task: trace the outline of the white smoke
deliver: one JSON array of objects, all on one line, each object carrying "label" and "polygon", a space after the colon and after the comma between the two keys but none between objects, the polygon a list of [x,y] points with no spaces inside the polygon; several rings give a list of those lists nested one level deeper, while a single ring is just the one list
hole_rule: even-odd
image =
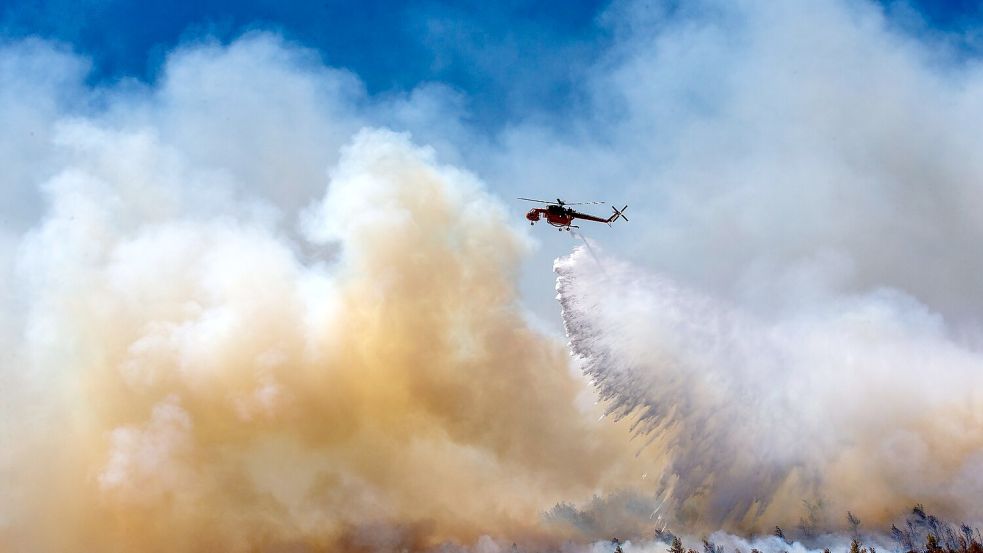
[{"label": "white smoke", "polygon": [[[606,244],[601,268],[583,251],[558,265],[570,338],[615,414],[639,416],[637,448],[666,454],[649,473],[673,499],[671,516],[709,531],[724,520],[730,527],[763,530],[771,523],[796,524],[807,510],[801,501],[826,504],[828,527],[842,526],[848,508],[870,521],[885,522],[920,501],[954,518],[979,521],[980,396],[981,299],[976,245],[983,240],[983,226],[973,212],[983,190],[978,125],[983,109],[983,66],[940,36],[911,37],[872,3],[709,2],[632,2],[615,4],[604,19],[618,40],[586,84],[592,108],[559,131],[536,125],[518,125],[503,136],[510,153],[488,172],[530,175],[523,185],[544,196],[561,189],[565,198],[629,202],[631,223],[587,232]],[[527,284],[545,294],[546,283]]]},{"label": "white smoke", "polygon": [[940,316],[898,290],[883,289],[765,317],[653,273],[603,255],[598,262],[582,248],[556,264],[559,295],[571,347],[615,418],[629,417],[647,445],[664,453],[667,463],[659,485],[671,502],[665,511],[682,523],[753,528],[774,520],[792,524],[802,515],[801,500],[824,501],[834,514],[850,511],[882,523],[918,502],[977,523],[983,519],[978,475],[983,451],[983,438],[977,430],[983,423],[983,355],[960,344]]},{"label": "white smoke", "polygon": [[[327,541],[361,549],[426,548],[453,540],[488,551],[510,549],[509,534],[544,542],[672,521],[706,530],[718,522],[756,530],[802,517],[802,500],[826,502],[833,528],[849,508],[874,525],[922,501],[957,519],[980,520],[979,328],[980,219],[982,68],[945,44],[906,37],[875,3],[701,2],[615,2],[598,20],[613,39],[577,91],[587,103],[509,124],[492,137],[467,126],[467,96],[439,84],[375,98],[346,70],[326,67],[315,53],[266,33],[253,33],[225,45],[206,40],[170,52],[156,82],[86,85],[87,61],[60,46],[33,39],[0,46],[0,273],[0,544],[63,551],[114,546],[190,550],[199,535],[231,549]],[[625,426],[587,421],[593,397],[571,373],[560,342],[529,322],[525,308],[556,320],[548,264],[570,238],[552,231],[533,256],[518,207],[510,220],[495,195],[629,202],[631,223],[610,228],[600,269],[580,253],[560,265],[570,334],[614,416],[636,423],[641,437],[627,446]],[[587,532],[544,530],[537,516],[557,502],[581,503],[594,493],[602,498]]]},{"label": "white smoke", "polygon": [[[976,277],[983,269],[974,251],[983,234],[975,208],[981,202],[983,167],[978,121],[983,117],[983,66],[941,39],[908,37],[874,3],[833,1],[819,3],[703,0],[695,2],[617,2],[603,17],[616,42],[584,84],[591,102],[557,125],[519,124],[502,133],[505,155],[470,164],[513,195],[629,203],[631,223],[610,229],[582,229],[614,253],[637,264],[764,312],[802,301],[824,302],[830,295],[863,293],[884,286],[902,290],[955,324],[973,326],[983,306]],[[526,285],[544,297],[552,287],[537,266],[536,281]],[[553,252],[568,245],[558,236],[546,236]]]}]

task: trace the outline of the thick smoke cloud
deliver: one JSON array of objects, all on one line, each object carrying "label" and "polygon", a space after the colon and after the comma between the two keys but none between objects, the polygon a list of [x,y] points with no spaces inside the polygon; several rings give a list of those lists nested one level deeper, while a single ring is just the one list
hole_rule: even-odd
[{"label": "thick smoke cloud", "polygon": [[889,520],[918,500],[956,519],[979,521],[980,400],[980,330],[979,257],[972,254],[983,235],[980,219],[972,214],[981,193],[978,122],[983,111],[983,73],[978,62],[938,36],[919,41],[902,33],[878,6],[864,3],[711,2],[616,4],[607,15],[618,44],[587,85],[593,90],[593,110],[561,133],[530,125],[511,129],[507,162],[525,168],[544,189],[593,200],[604,182],[604,199],[631,203],[632,223],[613,230],[599,268],[586,251],[558,265],[567,331],[614,415],[640,418],[638,446],[666,453],[657,469],[677,520],[710,530],[717,524],[761,531],[773,523],[794,524],[822,499],[828,527],[840,527],[849,508],[871,522]]},{"label": "thick smoke cloud", "polygon": [[[585,104],[505,125],[494,137],[468,126],[467,96],[432,83],[405,94],[369,96],[355,76],[269,34],[251,34],[226,45],[202,40],[171,51],[157,81],[88,85],[86,61],[59,45],[31,39],[0,48],[0,269],[0,546],[27,550],[420,550],[452,542],[490,553],[512,545],[643,533],[668,523],[673,531],[756,530],[796,522],[821,500],[829,516],[815,526],[836,529],[849,508],[871,525],[888,520],[918,500],[957,520],[980,521],[979,311],[979,194],[983,79],[979,64],[945,44],[908,38],[872,3],[706,2],[615,2],[599,19],[613,43],[581,82]],[[550,261],[571,246],[567,233],[552,232],[538,245],[511,225],[525,223],[494,195],[629,202],[632,223],[608,229],[600,266],[584,251],[560,263],[561,296],[572,344],[612,416],[599,420],[595,399],[557,336],[541,331],[557,318]]]},{"label": "thick smoke cloud", "polygon": [[[830,294],[861,293],[883,285],[903,290],[959,324],[971,324],[983,307],[975,277],[983,268],[973,252],[983,233],[973,207],[980,204],[981,157],[978,123],[983,115],[983,74],[978,59],[966,57],[942,39],[917,40],[901,33],[876,5],[867,2],[708,2],[616,2],[603,19],[618,40],[584,86],[591,91],[591,106],[554,128],[537,124],[517,125],[501,137],[507,153],[482,172],[495,182],[518,178],[514,195],[540,195],[631,203],[632,223],[603,233],[608,251],[716,294],[774,311],[791,302],[822,301]],[[553,285],[544,279],[533,286],[543,293]]]},{"label": "thick smoke cloud", "polygon": [[[366,126],[373,118],[407,112],[426,92],[360,110],[357,82],[347,75],[311,65],[303,52],[260,34],[223,47],[204,44],[174,53],[158,86],[91,90],[67,77],[43,78],[82,64],[70,54],[41,43],[20,44],[2,54],[20,88],[41,95],[16,131],[45,137],[12,147],[5,187],[37,202],[37,220],[6,222],[3,256],[2,425],[0,544],[17,551],[416,550],[450,542],[496,552],[499,538],[535,543],[573,534],[567,526],[541,523],[541,513],[555,503],[622,486],[642,472],[618,431],[598,419],[560,341],[530,328],[515,292],[518,266],[530,245],[508,222],[505,210],[473,175],[438,162],[432,149],[415,145],[408,135]],[[35,58],[55,60],[62,65],[38,69]],[[65,101],[63,87],[80,95]],[[13,107],[27,101],[7,96]]]},{"label": "thick smoke cloud", "polygon": [[924,502],[949,515],[978,523],[983,517],[979,501],[983,439],[978,430],[981,423],[983,355],[958,343],[942,317],[900,291],[884,289],[861,295],[840,297],[826,305],[766,318],[656,274],[608,257],[596,258],[584,247],[556,264],[563,315],[572,348],[616,419],[628,418],[646,446],[664,452],[666,464],[658,484],[667,501],[666,512],[678,522],[705,528],[767,529],[769,523],[796,525],[803,516],[802,500],[824,506],[808,524],[834,528],[843,517],[822,518],[851,510],[864,520],[885,524],[904,506]]}]

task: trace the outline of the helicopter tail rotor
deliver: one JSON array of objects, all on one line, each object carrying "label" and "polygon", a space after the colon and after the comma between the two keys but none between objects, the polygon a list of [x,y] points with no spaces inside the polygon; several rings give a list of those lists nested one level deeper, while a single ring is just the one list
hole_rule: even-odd
[{"label": "helicopter tail rotor", "polygon": [[611,206],[614,213],[607,221],[609,225],[613,222],[618,220],[619,218],[623,218],[627,222],[630,220],[625,216],[623,212],[627,209],[628,205],[627,204],[619,210],[615,207]]}]

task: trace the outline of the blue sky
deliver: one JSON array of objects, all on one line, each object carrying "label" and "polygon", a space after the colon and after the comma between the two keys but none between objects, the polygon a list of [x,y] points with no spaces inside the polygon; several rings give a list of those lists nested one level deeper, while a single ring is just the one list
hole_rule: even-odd
[{"label": "blue sky", "polygon": [[[423,82],[438,81],[464,93],[471,118],[480,125],[495,125],[503,121],[578,106],[576,83],[586,69],[604,55],[612,34],[601,17],[610,0],[573,0],[561,2],[510,0],[500,2],[423,0],[324,0],[309,2],[204,0],[193,2],[94,0],[8,0],[0,2],[0,28],[7,39],[34,35],[67,43],[93,61],[92,82],[106,82],[129,76],[152,82],[167,52],[180,43],[208,36],[227,41],[251,29],[276,30],[294,42],[317,50],[328,65],[347,68],[357,74],[372,94],[409,90]],[[887,11],[907,32],[935,34],[939,31],[955,40],[963,50],[974,48],[972,33],[982,18],[979,3],[969,0],[939,1],[919,0],[912,2],[884,2]]]},{"label": "blue sky", "polygon": [[464,1],[460,2],[388,0],[289,2],[268,0],[179,2],[98,0],[34,2],[17,0],[2,3],[2,28],[7,38],[35,35],[68,43],[94,61],[93,81],[106,81],[129,75],[152,81],[166,53],[179,43],[208,36],[227,41],[251,29],[275,30],[295,42],[318,51],[328,65],[347,68],[360,76],[370,93],[409,90],[422,82],[439,81],[467,94],[473,117],[490,122],[516,110],[552,106],[571,100],[573,80],[603,49],[608,32],[594,21],[607,4],[606,0],[577,0],[560,4],[522,0],[499,2]]}]

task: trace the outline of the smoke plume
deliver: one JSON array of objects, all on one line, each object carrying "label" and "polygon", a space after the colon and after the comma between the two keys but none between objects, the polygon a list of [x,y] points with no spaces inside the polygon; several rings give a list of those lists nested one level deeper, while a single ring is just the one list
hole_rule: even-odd
[{"label": "smoke plume", "polygon": [[841,514],[851,510],[863,520],[883,524],[896,517],[904,506],[923,502],[949,515],[977,523],[983,518],[979,502],[983,438],[978,431],[983,413],[983,356],[954,338],[944,319],[911,297],[897,290],[883,289],[765,317],[660,275],[603,255],[599,260],[583,248],[556,263],[559,296],[570,344],[615,419],[629,418],[644,447],[665,453],[659,488],[666,498],[665,512],[681,524],[711,529],[767,530],[769,524],[797,525],[809,513],[802,504],[823,506],[801,524],[822,529],[843,526]]},{"label": "smoke plume", "polygon": [[[0,43],[0,505],[0,549],[31,551],[381,551],[467,548],[488,553],[523,545],[574,548],[565,542],[644,535],[636,550],[662,550],[652,530],[768,532],[775,523],[813,533],[844,528],[848,509],[874,528],[919,502],[953,520],[983,523],[983,403],[978,245],[983,239],[979,121],[983,112],[983,68],[943,36],[911,38],[885,5],[862,2],[638,2],[614,1],[596,21],[604,40],[568,105],[480,130],[469,123],[466,94],[432,82],[405,93],[368,94],[357,77],[270,33],[250,33],[227,44],[191,40],[170,52],[153,81],[88,82],[89,61],[60,45],[34,39]],[[631,223],[604,228],[605,244],[557,262],[560,298],[574,361],[559,335],[550,262],[570,249],[568,232],[531,240],[518,208],[508,209],[498,195],[628,202]],[[785,542],[718,535],[717,543],[778,553]]]},{"label": "smoke plume", "polygon": [[[482,533],[536,537],[540,510],[570,494],[583,496],[619,471],[611,455],[621,443],[575,403],[582,387],[568,370],[564,348],[525,325],[512,284],[524,243],[505,223],[503,211],[471,175],[434,163],[431,153],[388,131],[368,130],[357,134],[332,172],[325,197],[305,212],[305,229],[317,245],[305,263],[294,242],[244,207],[241,215],[201,221],[185,215],[199,199],[181,199],[159,184],[161,150],[150,136],[103,131],[81,123],[62,129],[61,141],[79,158],[45,187],[51,211],[23,240],[18,260],[29,300],[21,362],[4,364],[7,377],[23,379],[35,393],[23,410],[4,413],[9,422],[5,489],[17,499],[2,504],[5,540],[16,548],[64,550],[245,550],[294,544],[328,548],[340,543],[357,548],[422,547],[451,538],[472,544]],[[171,166],[175,180],[194,179],[192,171]]]},{"label": "smoke plume", "polygon": [[[516,271],[529,246],[476,177],[437,161],[433,150],[415,145],[408,135],[366,126],[356,112],[336,116],[329,107],[348,79],[343,75],[311,73],[302,56],[262,34],[223,48],[205,46],[174,55],[158,90],[109,90],[110,109],[62,105],[58,88],[74,86],[20,73],[45,70],[42,63],[18,68],[14,76],[51,102],[23,116],[46,141],[21,146],[26,158],[43,166],[36,189],[9,173],[11,190],[37,200],[38,219],[5,226],[2,333],[0,545],[20,551],[102,551],[417,550],[452,542],[494,552],[492,538],[535,542],[569,534],[569,528],[541,523],[541,513],[551,505],[622,485],[642,472],[617,431],[598,419],[584,385],[570,369],[563,344],[529,326],[516,294]],[[6,53],[8,61],[33,56],[71,66],[78,60],[45,44],[31,43]],[[218,75],[254,76],[246,90],[273,84],[270,109],[254,110],[252,97]]]}]

